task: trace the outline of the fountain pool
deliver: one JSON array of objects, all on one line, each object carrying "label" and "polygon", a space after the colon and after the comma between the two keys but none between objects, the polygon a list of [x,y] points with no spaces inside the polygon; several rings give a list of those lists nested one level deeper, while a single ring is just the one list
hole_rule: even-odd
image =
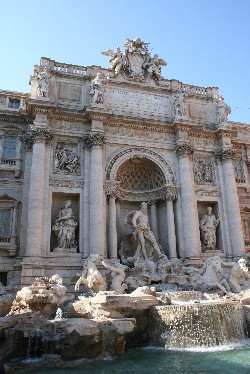
[{"label": "fountain pool", "polygon": [[[153,373],[162,374],[189,374],[219,374],[223,373],[230,374],[250,374],[250,341],[244,345],[221,346],[219,351],[215,348],[209,349],[171,350],[167,350],[152,348],[135,349],[117,358],[108,358],[84,365],[78,364],[73,365],[72,362],[67,368],[67,362],[64,367],[48,368],[40,368],[26,369],[22,368],[22,374],[81,374],[122,374],[126,373],[133,374],[149,374]],[[14,369],[12,373],[20,373],[20,368]]]}]

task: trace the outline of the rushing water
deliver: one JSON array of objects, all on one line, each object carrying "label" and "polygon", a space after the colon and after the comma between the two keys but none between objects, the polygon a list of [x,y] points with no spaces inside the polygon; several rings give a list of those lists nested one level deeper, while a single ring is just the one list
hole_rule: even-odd
[{"label": "rushing water", "polygon": [[90,364],[81,365],[52,368],[18,369],[11,371],[12,373],[33,374],[126,374],[150,374],[154,373],[159,374],[224,374],[250,374],[250,347],[248,346],[231,347],[229,346],[221,347],[219,352],[214,348],[209,350],[199,349],[186,351],[180,350],[175,351],[151,348],[137,349],[129,352],[117,358],[108,358],[94,362]]}]

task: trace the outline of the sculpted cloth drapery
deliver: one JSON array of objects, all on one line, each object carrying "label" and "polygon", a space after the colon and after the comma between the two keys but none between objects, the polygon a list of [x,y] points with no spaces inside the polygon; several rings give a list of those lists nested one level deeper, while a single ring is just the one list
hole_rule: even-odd
[{"label": "sculpted cloth drapery", "polygon": [[207,209],[207,213],[203,216],[200,222],[201,237],[202,245],[205,249],[215,249],[216,247],[216,230],[220,222],[219,217],[217,220],[215,217],[212,213],[212,209],[213,208],[209,207]]},{"label": "sculpted cloth drapery", "polygon": [[78,225],[76,221],[72,210],[70,206],[71,206],[71,200],[66,200],[64,208],[60,209],[60,210],[55,219],[52,229],[57,237],[58,243],[58,247],[62,249],[76,249],[75,230],[77,226]]}]

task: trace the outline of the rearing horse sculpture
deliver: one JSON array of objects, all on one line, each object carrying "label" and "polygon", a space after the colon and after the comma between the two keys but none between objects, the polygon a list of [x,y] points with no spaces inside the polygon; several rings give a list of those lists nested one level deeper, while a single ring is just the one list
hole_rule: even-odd
[{"label": "rearing horse sculpture", "polygon": [[226,279],[223,278],[223,274],[221,272],[221,266],[222,262],[219,256],[211,256],[211,257],[207,258],[204,264],[203,268],[204,272],[203,274],[198,281],[198,282],[203,290],[218,288],[224,293],[230,292],[230,287],[227,282]]}]

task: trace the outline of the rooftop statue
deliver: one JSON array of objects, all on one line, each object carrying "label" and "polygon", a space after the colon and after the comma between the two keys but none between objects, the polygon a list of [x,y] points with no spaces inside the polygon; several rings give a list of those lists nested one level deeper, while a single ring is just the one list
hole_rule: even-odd
[{"label": "rooftop statue", "polygon": [[115,51],[111,50],[107,50],[101,53],[111,57],[109,61],[109,69],[113,70],[113,77],[115,77],[121,73],[125,79],[134,79],[142,81],[150,77],[153,78],[157,84],[161,78],[161,66],[165,66],[168,64],[156,54],[152,58],[148,50],[148,42],[143,42],[138,36],[132,40],[128,39],[124,46],[125,48],[123,54],[118,46]]}]

